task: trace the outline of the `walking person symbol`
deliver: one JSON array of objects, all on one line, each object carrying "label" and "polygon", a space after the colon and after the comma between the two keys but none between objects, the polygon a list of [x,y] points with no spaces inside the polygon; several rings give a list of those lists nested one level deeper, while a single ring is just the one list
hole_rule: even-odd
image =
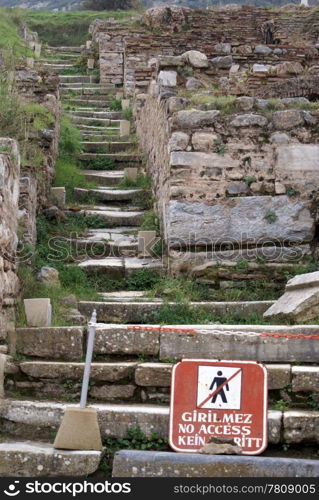
[{"label": "walking person symbol", "polygon": [[227,378],[222,376],[223,372],[218,370],[217,375],[213,380],[209,389],[209,390],[213,390],[213,389],[216,383],[216,391],[221,385],[225,384],[213,397],[211,401],[213,403],[217,402],[216,401],[218,396],[220,396],[223,402],[223,403],[227,403],[227,398],[224,389],[225,387],[227,391],[229,391],[229,387],[228,382],[226,385],[225,383],[227,380]]}]

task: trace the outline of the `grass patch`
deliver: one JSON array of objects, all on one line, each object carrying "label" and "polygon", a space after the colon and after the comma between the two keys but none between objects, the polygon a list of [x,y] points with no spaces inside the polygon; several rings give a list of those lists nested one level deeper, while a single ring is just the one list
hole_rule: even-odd
[{"label": "grass patch", "polygon": [[113,158],[105,157],[97,157],[85,162],[85,167],[90,170],[98,170],[102,171],[111,170],[115,170],[116,168],[116,162]]},{"label": "grass patch", "polygon": [[160,231],[160,223],[159,218],[157,214],[154,210],[150,210],[146,212],[144,216],[144,220],[141,226],[142,229],[148,231],[156,231],[159,235]]},{"label": "grass patch", "polygon": [[50,46],[78,46],[83,44],[87,41],[89,25],[97,18],[104,20],[112,17],[119,21],[123,22],[123,27],[129,27],[133,22],[131,18],[139,12],[135,11],[102,11],[98,12],[92,11],[64,11],[56,12],[12,9],[27,23],[31,30],[38,32],[39,37],[42,41]]},{"label": "grass patch", "polygon": [[235,111],[235,106],[236,96],[225,96],[203,95],[195,95],[191,97],[191,103],[197,105],[206,105],[207,109],[215,109],[220,111],[225,114],[229,114]]}]

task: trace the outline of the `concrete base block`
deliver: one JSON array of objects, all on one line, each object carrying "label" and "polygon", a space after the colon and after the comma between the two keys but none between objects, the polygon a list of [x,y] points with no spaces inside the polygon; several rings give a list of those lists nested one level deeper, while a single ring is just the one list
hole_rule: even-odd
[{"label": "concrete base block", "polygon": [[97,410],[92,408],[87,408],[83,409],[79,408],[69,407],[66,410],[59,430],[54,443],[54,448],[58,449],[79,450],[90,450],[101,451],[103,447],[102,444],[97,415]]},{"label": "concrete base block", "polygon": [[55,187],[51,188],[51,199],[54,204],[55,205],[62,209],[64,209],[66,204],[66,191],[65,187]]},{"label": "concrete base block", "polygon": [[128,99],[122,99],[122,110],[128,109],[130,106],[130,100]]},{"label": "concrete base block", "polygon": [[52,308],[50,299],[46,298],[41,298],[37,299],[25,299],[24,304],[28,327],[50,327],[52,322]]}]

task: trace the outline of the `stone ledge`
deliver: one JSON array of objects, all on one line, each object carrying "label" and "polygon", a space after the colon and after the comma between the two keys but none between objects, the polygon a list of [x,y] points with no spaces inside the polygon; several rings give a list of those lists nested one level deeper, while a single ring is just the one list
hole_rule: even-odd
[{"label": "stone ledge", "polygon": [[26,441],[20,442],[6,442],[0,443],[0,477],[16,476],[17,477],[37,477],[44,476],[48,477],[65,476],[76,477],[85,476],[94,473],[98,468],[103,453],[96,451],[76,451],[56,450],[50,445],[46,443],[38,443]]},{"label": "stone ledge", "polygon": [[319,472],[319,460],[304,460],[264,457],[232,456],[223,456],[161,452],[129,451],[125,450],[116,453],[113,466],[112,477],[269,477],[317,477]]}]

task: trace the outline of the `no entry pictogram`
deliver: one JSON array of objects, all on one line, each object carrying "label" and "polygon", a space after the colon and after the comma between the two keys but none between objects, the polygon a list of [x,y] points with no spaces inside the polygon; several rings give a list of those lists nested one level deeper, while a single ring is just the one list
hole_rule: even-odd
[{"label": "no entry pictogram", "polygon": [[256,455],[262,453],[267,445],[267,370],[263,365],[253,362],[229,361],[185,360],[174,366],[172,377],[172,390],[170,414],[170,430],[169,437],[171,446],[175,451],[186,452],[195,452],[204,446],[212,436],[232,438],[242,449],[242,453],[248,455]]}]

